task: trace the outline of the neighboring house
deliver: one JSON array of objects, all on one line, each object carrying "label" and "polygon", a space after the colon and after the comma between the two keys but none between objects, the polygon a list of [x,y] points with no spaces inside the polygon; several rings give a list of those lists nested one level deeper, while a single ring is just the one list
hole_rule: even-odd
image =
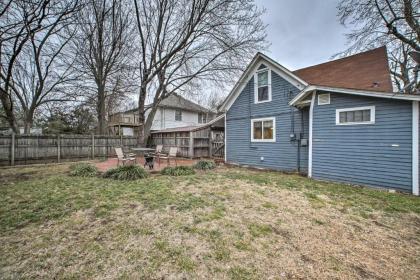
[{"label": "neighboring house", "polygon": [[[33,127],[31,128],[30,129],[30,135],[42,135],[43,133],[42,128],[38,127]],[[0,127],[0,135],[11,135],[13,132],[11,128],[7,127]],[[22,135],[24,134],[24,129],[23,127],[19,127],[19,134]]]},{"label": "neighboring house", "polygon": [[225,114],[225,160],[229,163],[286,171],[300,171],[315,179],[337,181],[370,186],[391,188],[419,195],[419,107],[420,95],[401,94],[393,92],[385,47],[384,47],[292,72],[263,54],[258,52],[220,108]]},{"label": "neighboring house", "polygon": [[[194,125],[207,123],[215,117],[215,113],[201,106],[178,95],[174,94],[160,102],[153,121],[151,129],[152,131],[178,127],[192,126]],[[110,115],[109,126],[112,133],[120,135],[136,135],[138,132],[139,123],[138,112],[138,108]],[[145,118],[147,119],[148,115],[150,112],[150,107],[146,106]]]}]

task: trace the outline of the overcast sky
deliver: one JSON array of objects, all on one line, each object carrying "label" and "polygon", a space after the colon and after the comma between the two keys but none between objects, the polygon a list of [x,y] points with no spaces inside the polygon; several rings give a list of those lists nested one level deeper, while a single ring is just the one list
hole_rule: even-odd
[{"label": "overcast sky", "polygon": [[293,70],[320,63],[330,60],[332,55],[346,49],[344,32],[345,34],[346,30],[338,21],[336,7],[339,0],[256,0],[256,3],[267,9],[263,17],[264,24],[268,24],[267,31],[268,36],[267,38],[271,45],[269,51],[265,53],[287,68]]}]

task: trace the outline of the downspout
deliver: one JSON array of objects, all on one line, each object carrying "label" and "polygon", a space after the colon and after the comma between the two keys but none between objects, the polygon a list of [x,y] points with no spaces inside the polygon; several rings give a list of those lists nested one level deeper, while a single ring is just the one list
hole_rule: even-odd
[{"label": "downspout", "polygon": [[310,107],[309,116],[309,144],[308,163],[308,177],[311,178],[312,176],[312,160],[313,140],[313,112],[316,94],[316,90],[314,90],[312,96]]}]

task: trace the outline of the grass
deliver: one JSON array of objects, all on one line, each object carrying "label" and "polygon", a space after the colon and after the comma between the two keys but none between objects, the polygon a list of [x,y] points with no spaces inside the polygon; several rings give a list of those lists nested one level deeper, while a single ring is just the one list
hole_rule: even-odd
[{"label": "grass", "polygon": [[69,176],[67,164],[50,167],[32,167],[0,169],[0,275],[1,279],[28,278],[144,278],[259,279],[272,277],[289,278],[390,278],[411,279],[420,274],[420,198],[412,196],[338,184],[314,181],[299,176],[234,168],[220,168],[210,171],[176,177],[157,175],[133,181],[110,180],[105,178]]}]

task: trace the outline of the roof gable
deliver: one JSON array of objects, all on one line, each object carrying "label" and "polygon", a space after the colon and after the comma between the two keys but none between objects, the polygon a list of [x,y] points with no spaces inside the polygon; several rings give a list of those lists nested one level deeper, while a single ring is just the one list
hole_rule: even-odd
[{"label": "roof gable", "polygon": [[264,68],[264,66],[268,68],[301,90],[308,85],[307,83],[289,70],[283,66],[267,56],[261,53],[257,53],[252,60],[248,65],[239,79],[233,88],[220,107],[219,110],[223,111],[227,111],[242,91],[257,70]]},{"label": "roof gable", "polygon": [[331,87],[373,91],[384,92],[392,92],[393,90],[387,55],[386,46],[339,59],[294,71],[293,73],[312,85],[325,86]]}]

